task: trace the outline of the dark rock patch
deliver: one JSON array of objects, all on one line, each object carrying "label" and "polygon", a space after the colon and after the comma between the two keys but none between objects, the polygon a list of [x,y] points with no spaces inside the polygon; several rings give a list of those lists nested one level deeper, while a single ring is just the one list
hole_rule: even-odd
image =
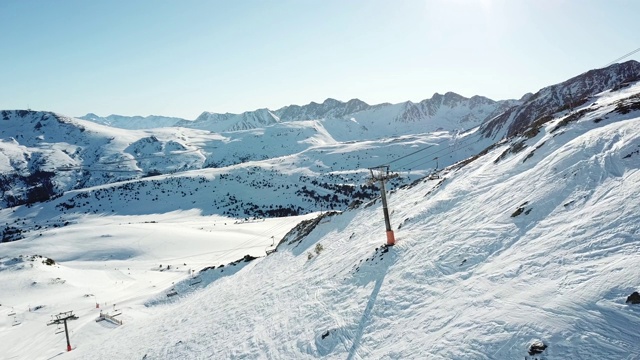
[{"label": "dark rock patch", "polygon": [[626,303],[629,304],[640,304],[640,295],[637,291],[635,292],[634,292],[629,296],[627,298]]},{"label": "dark rock patch", "polygon": [[541,360],[545,359],[544,354],[543,354],[546,349],[548,346],[540,340],[534,340],[530,345],[528,351],[528,353],[529,357],[524,356],[526,360]]}]

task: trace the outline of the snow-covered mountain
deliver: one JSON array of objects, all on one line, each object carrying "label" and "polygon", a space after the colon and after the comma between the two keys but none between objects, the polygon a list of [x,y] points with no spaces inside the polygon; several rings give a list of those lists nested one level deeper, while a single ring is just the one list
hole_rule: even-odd
[{"label": "snow-covered mountain", "polygon": [[606,68],[591,70],[558,84],[543,88],[534,94],[526,97],[526,101],[520,106],[512,108],[482,125],[481,132],[486,136],[496,139],[521,133],[535,122],[541,123],[549,120],[555,114],[563,111],[570,112],[583,105],[593,100],[593,96],[605,90],[622,87],[640,80],[640,63],[631,60],[624,63],[614,64]]},{"label": "snow-covered mountain", "polygon": [[[512,100],[494,101],[478,95],[468,99],[450,91],[443,95],[436,93],[430,98],[417,103],[407,102],[396,104],[385,103],[371,106],[358,99],[354,99],[344,102],[329,98],[322,103],[312,102],[304,106],[292,105],[273,111],[261,109],[240,114],[219,114],[204,112],[193,124],[181,123],[180,126],[191,127],[219,132],[258,128],[279,122],[314,120],[330,121],[335,120],[352,120],[371,130],[358,135],[367,138],[379,137],[383,134],[391,132],[395,135],[405,135],[417,132],[429,132],[437,130],[448,130],[474,127],[498,115],[520,102]],[[373,127],[380,127],[379,131],[374,131]]]},{"label": "snow-covered mountain", "polygon": [[[208,168],[226,168],[228,172],[244,171],[245,166],[233,166],[258,161],[273,169],[276,164],[286,164],[294,171],[280,167],[264,176],[264,181],[271,183],[284,173],[291,180],[302,176],[303,182],[332,183],[336,185],[350,184],[354,190],[366,182],[367,168],[387,162],[410,149],[430,144],[434,149],[444,149],[467,138],[470,134],[459,134],[455,131],[406,135],[415,124],[399,123],[390,127],[376,122],[388,115],[391,107],[358,115],[360,119],[332,119],[280,122],[248,130],[218,133],[181,127],[172,127],[142,130],[128,130],[96,124],[90,121],[70,118],[55,113],[26,111],[3,111],[4,125],[0,132],[3,139],[1,159],[3,181],[1,202],[7,206],[32,203],[58,196],[68,191],[139,179],[153,175],[168,174]],[[469,145],[464,152],[452,153],[437,160],[430,158],[420,163],[408,164],[402,181],[412,181],[439,166],[445,166],[478,151],[491,143],[486,141]],[[341,201],[326,201],[318,198],[309,204],[293,207],[305,212],[322,207],[328,208],[347,206]],[[292,193],[292,199],[282,199],[289,205],[300,202],[303,197]]]},{"label": "snow-covered mountain", "polygon": [[[385,104],[370,106],[356,99],[345,103],[330,98],[321,104],[288,107],[272,112],[266,109],[235,115],[205,114],[194,121],[177,122],[175,127],[130,130],[97,124],[93,121],[69,118],[55,113],[27,111],[2,111],[3,126],[0,130],[1,204],[8,206],[33,203],[57,197],[67,192],[126,181],[137,181],[150,176],[213,168],[222,169],[217,173],[239,178],[245,184],[252,184],[259,175],[264,183],[292,182],[305,187],[304,196],[295,191],[286,192],[272,203],[265,200],[259,204],[251,200],[250,192],[242,190],[246,197],[233,206],[216,207],[208,212],[238,216],[274,214],[272,206],[282,206],[286,213],[304,213],[321,208],[345,209],[349,202],[346,198],[366,184],[367,167],[388,163],[408,151],[425,146],[434,147],[421,158],[395,162],[393,169],[403,174],[397,185],[411,181],[477,153],[504,136],[512,136],[543,111],[549,115],[536,119],[534,130],[566,112],[566,104],[556,95],[568,93],[586,96],[609,86],[621,88],[638,76],[639,63],[628,62],[603,69],[591,71],[518,100],[497,102],[478,96],[469,99],[451,92],[417,103]],[[261,169],[258,175],[246,175],[252,165]],[[480,132],[460,132],[481,124]],[[350,190],[342,194],[335,192],[346,183]],[[224,187],[217,189],[224,195],[235,189]],[[302,120],[307,117],[320,117],[316,120]],[[374,192],[368,191],[366,196],[373,196]]]},{"label": "snow-covered mountain", "polygon": [[140,116],[126,116],[113,114],[106,117],[101,117],[93,113],[89,113],[78,118],[80,119],[92,121],[100,124],[123,129],[146,129],[177,126],[180,123],[188,124],[190,121],[185,119],[173,117],[160,116],[152,115],[144,117]]},{"label": "snow-covered mountain", "polygon": [[[0,129],[0,165],[2,180],[0,204],[7,206],[37,202],[61,194],[65,191],[133,179],[160,172],[172,172],[203,168],[206,159],[197,149],[187,144],[188,140],[178,128],[157,129],[151,134],[144,131],[133,131],[110,127],[49,112],[25,111],[1,111],[2,125]],[[207,138],[217,139],[221,136],[212,135]]]},{"label": "snow-covered mountain", "polygon": [[[0,333],[5,341],[2,355],[9,359],[44,359],[56,356],[72,359],[201,359],[205,358],[370,359],[632,359],[639,351],[640,305],[629,300],[640,284],[640,81],[604,90],[570,112],[553,112],[548,118],[496,143],[479,132],[417,134],[376,141],[340,142],[322,127],[330,121],[282,122],[269,127],[236,132],[240,143],[270,131],[280,134],[310,131],[309,147],[293,155],[175,173],[74,190],[48,202],[0,210],[0,222],[16,227],[37,223],[20,241],[0,244]],[[369,163],[390,163],[394,169],[430,162],[436,157],[446,162],[441,171],[389,192],[389,209],[397,243],[394,247],[381,246],[386,239],[380,199],[357,201],[343,211],[297,218],[251,219],[217,216],[216,206],[231,210],[239,198],[279,203],[289,198],[287,187],[298,185],[297,194],[307,194],[300,185],[322,173],[328,178],[348,174],[363,176],[356,171]],[[72,351],[64,354],[65,335],[46,325],[54,314],[71,310],[80,317],[70,322]],[[135,148],[161,152],[162,138],[138,142]],[[341,193],[340,187],[317,188],[316,198]],[[184,132],[193,147],[209,132]],[[337,168],[355,162],[361,166],[343,170]],[[114,316],[115,321],[99,321],[101,315]],[[278,173],[267,182],[262,180],[271,172]]]},{"label": "snow-covered mountain", "polygon": [[391,134],[396,135],[405,135],[417,132],[429,132],[437,130],[448,130],[474,127],[502,113],[509,108],[522,103],[516,100],[495,101],[479,95],[467,98],[452,92],[448,92],[443,95],[436,93],[431,98],[415,103],[409,101],[397,104],[386,103],[374,105],[369,105],[357,98],[344,102],[330,98],[321,103],[312,102],[306,105],[290,105],[277,110],[261,109],[245,112],[241,114],[203,112],[195,121],[172,118],[150,117],[126,117],[111,115],[106,118],[100,118],[93,114],[89,114],[81,118],[102,124],[129,129],[146,129],[171,126],[205,130],[216,132],[228,132],[261,128],[283,122],[315,120],[327,121],[340,120],[352,120],[362,125],[367,131],[360,132],[354,140],[377,138]]},{"label": "snow-covered mountain", "polygon": [[[304,106],[294,105],[287,106],[273,112],[283,121],[291,121],[312,119],[335,118],[341,118],[354,113],[372,108],[373,107],[358,99],[353,99],[346,102],[342,102],[335,99],[329,98],[320,104],[313,102]],[[379,106],[386,106],[390,104],[380,104]]]},{"label": "snow-covered mountain", "polygon": [[245,112],[241,114],[233,114],[229,113],[221,114],[206,112],[202,113],[196,120],[191,123],[185,121],[177,124],[177,126],[187,127],[212,131],[217,132],[244,130],[260,128],[278,123],[280,120],[277,116],[267,109],[260,109],[253,111]]}]

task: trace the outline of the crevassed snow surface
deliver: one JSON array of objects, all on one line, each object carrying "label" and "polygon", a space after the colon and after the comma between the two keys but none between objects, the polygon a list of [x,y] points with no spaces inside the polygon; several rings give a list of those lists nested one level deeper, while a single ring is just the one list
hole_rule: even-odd
[{"label": "crevassed snow surface", "polygon": [[[540,339],[548,345],[542,359],[632,359],[640,353],[640,307],[624,304],[627,296],[640,288],[640,120],[637,112],[619,114],[611,111],[629,93],[601,94],[597,106],[565,126],[561,117],[551,122],[513,151],[513,142],[501,145],[462,167],[450,167],[441,172],[441,179],[425,180],[389,194],[389,206],[398,245],[383,251],[384,226],[380,201],[327,218],[298,243],[284,243],[270,256],[202,272],[199,285],[188,275],[195,266],[216,265],[240,258],[252,246],[268,247],[271,235],[278,239],[299,219],[274,219],[272,223],[230,224],[231,219],[203,217],[191,212],[125,217],[89,217],[83,222],[14,243],[2,244],[0,328],[4,358],[131,359],[319,358],[354,359],[523,359],[532,340]],[[51,314],[73,309],[81,318],[70,323],[73,352],[64,352],[64,336],[45,326]],[[121,310],[122,326],[96,321],[96,299],[108,311]],[[59,260],[58,266],[12,260],[16,255],[38,253]],[[235,240],[214,243],[207,230],[216,227],[216,236]],[[160,271],[159,264],[172,264],[172,270]],[[225,258],[214,253],[220,250],[230,251]],[[173,288],[179,293],[170,298],[165,294]],[[46,306],[29,313],[34,304]],[[313,251],[319,243],[325,250]]]}]

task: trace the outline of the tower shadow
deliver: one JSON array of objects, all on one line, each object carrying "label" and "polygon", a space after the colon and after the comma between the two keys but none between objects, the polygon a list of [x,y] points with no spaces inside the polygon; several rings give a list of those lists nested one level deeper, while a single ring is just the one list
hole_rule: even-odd
[{"label": "tower shadow", "polygon": [[352,360],[357,354],[367,323],[370,318],[389,268],[396,262],[397,255],[393,247],[389,247],[383,246],[376,252],[370,262],[366,267],[363,265],[358,267],[360,275],[360,280],[366,280],[361,285],[365,285],[375,280],[374,287],[358,324],[353,342],[348,355],[347,360]]}]

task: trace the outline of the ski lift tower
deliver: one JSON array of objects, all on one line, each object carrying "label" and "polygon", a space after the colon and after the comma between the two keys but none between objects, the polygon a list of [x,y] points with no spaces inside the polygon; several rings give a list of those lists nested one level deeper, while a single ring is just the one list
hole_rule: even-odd
[{"label": "ski lift tower", "polygon": [[389,165],[384,165],[368,169],[371,171],[371,177],[368,183],[372,184],[379,180],[380,184],[381,198],[382,199],[384,219],[385,220],[387,244],[389,246],[393,246],[395,243],[395,238],[393,230],[391,228],[390,220],[387,203],[385,184],[385,181],[400,176],[397,174],[393,174],[389,173]]},{"label": "ski lift tower", "polygon": [[73,311],[63,312],[57,315],[54,315],[55,319],[53,319],[46,325],[58,325],[64,322],[64,326],[67,344],[67,351],[71,351],[72,349],[70,343],[68,330],[67,323],[68,320],[74,320],[78,319],[78,316],[74,315]]}]

